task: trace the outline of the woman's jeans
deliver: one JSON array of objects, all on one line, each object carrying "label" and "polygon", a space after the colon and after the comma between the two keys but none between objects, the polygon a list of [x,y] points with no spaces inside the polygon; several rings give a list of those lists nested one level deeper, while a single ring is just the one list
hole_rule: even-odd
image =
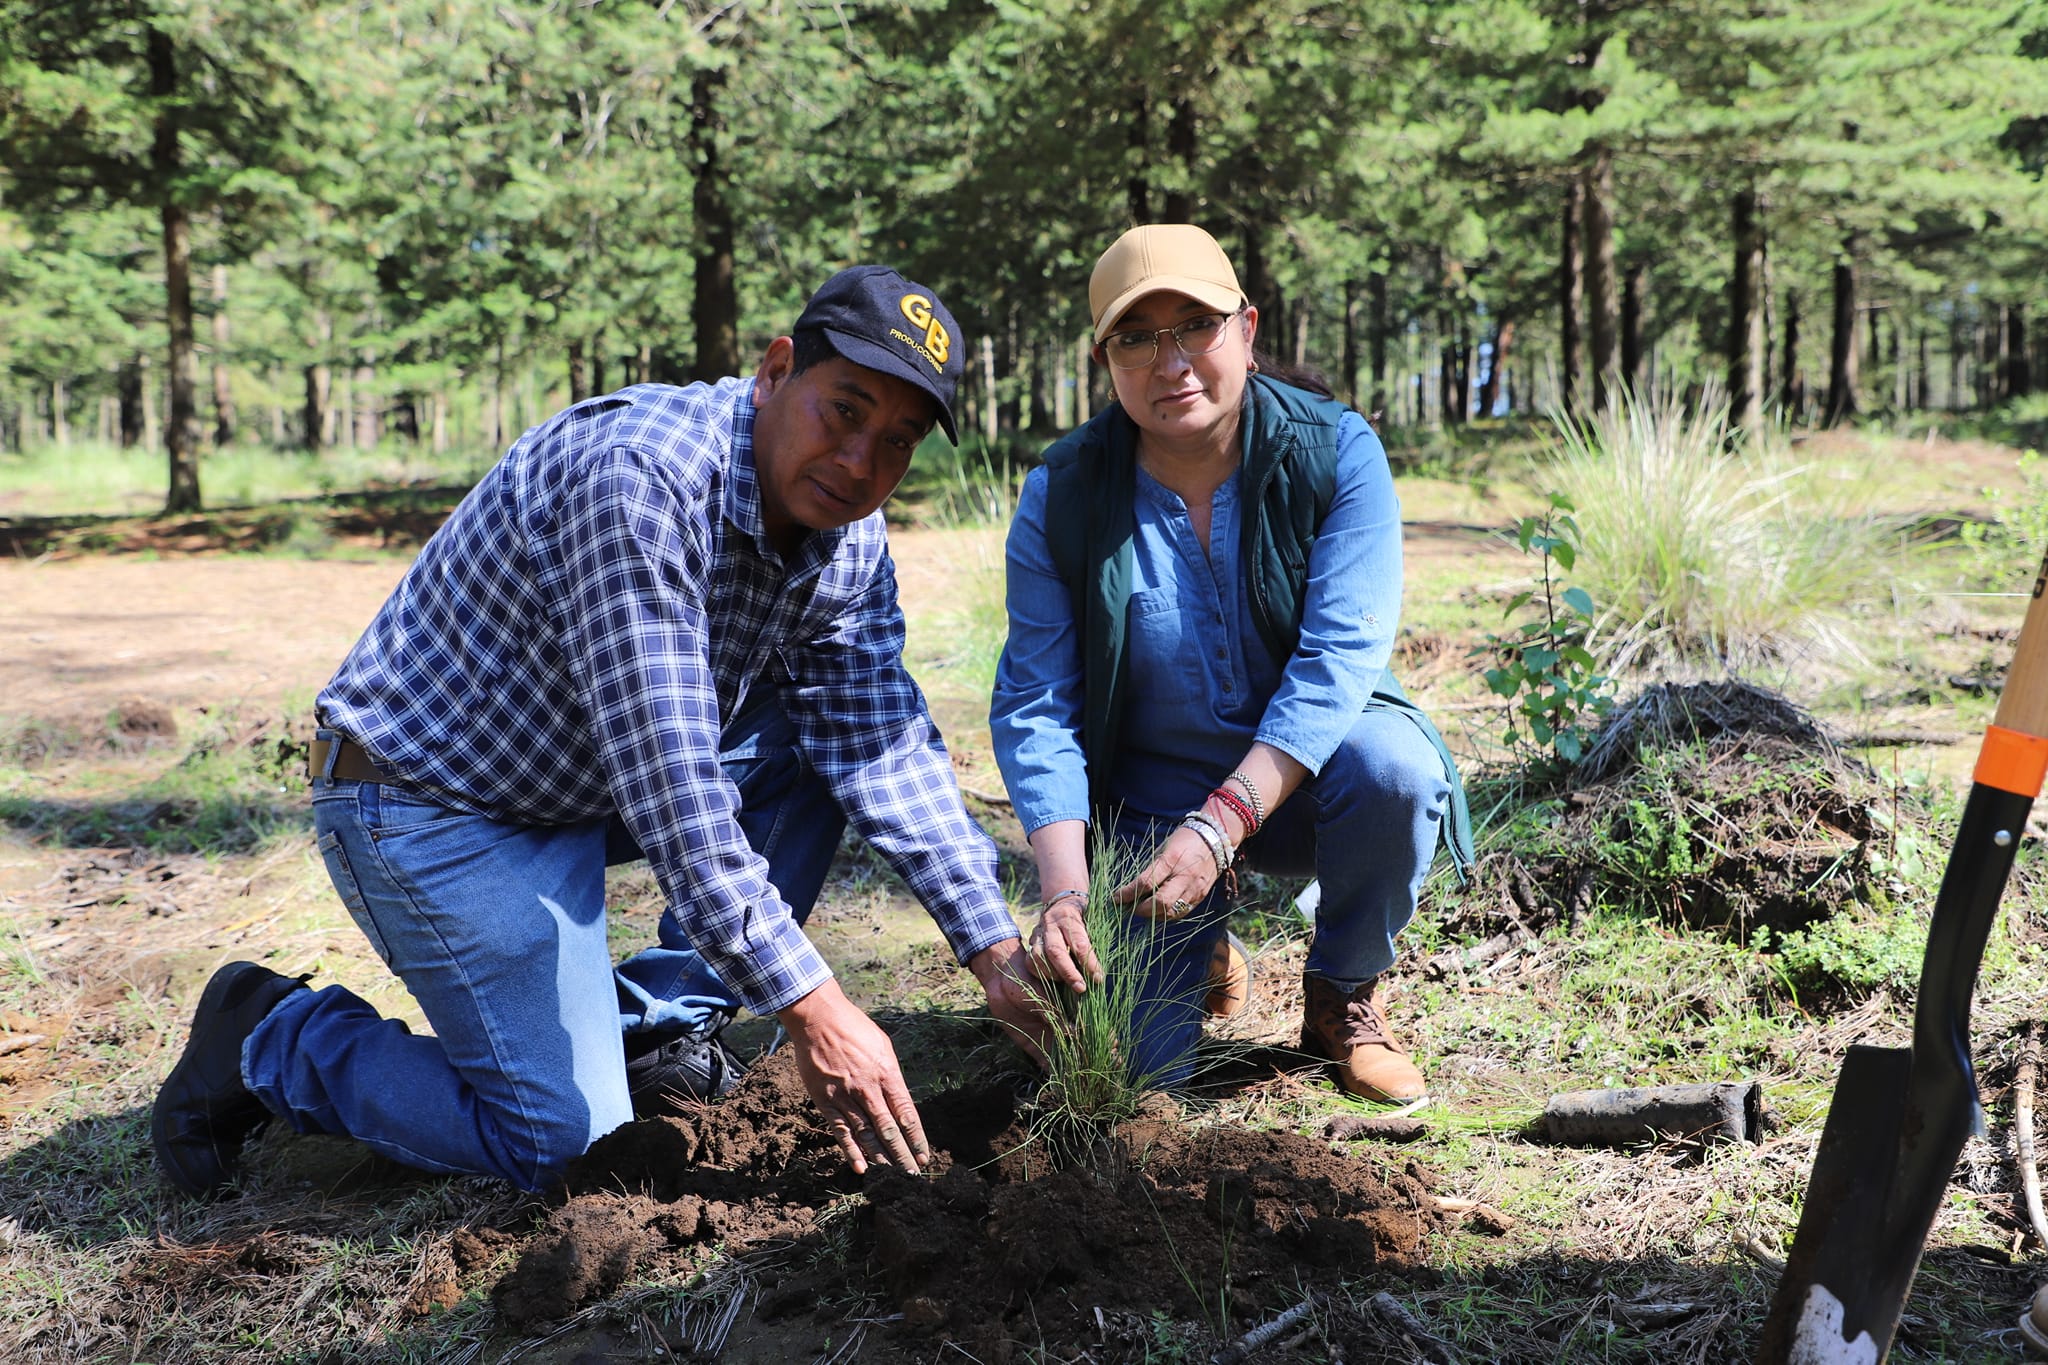
[{"label": "woman's jeans", "polygon": [[[545,1187],[598,1137],[631,1118],[621,1031],[699,1029],[738,1009],[738,1001],[663,915],[656,944],[614,966],[606,938],[605,866],[642,856],[617,819],[547,827],[514,824],[443,808],[395,786],[315,778],[312,794],[319,848],[340,897],[387,966],[407,984],[434,1032],[418,1037],[339,985],[291,994],[251,1033],[243,1053],[244,1080],[264,1105],[300,1132],[345,1134],[404,1164],[432,1171],[488,1174],[533,1191]],[[740,791],[740,826],[801,923],[818,895],[844,826],[843,813],[795,747],[794,729],[770,695],[730,725],[723,738],[723,769]]]},{"label": "woman's jeans", "polygon": [[[1322,889],[1306,971],[1347,990],[1381,975],[1395,960],[1394,938],[1411,921],[1438,842],[1452,789],[1443,762],[1421,727],[1396,709],[1373,709],[1365,712],[1319,774],[1307,780],[1240,849],[1238,866],[1273,875],[1318,878]],[[1219,886],[1182,921],[1147,924],[1151,942],[1143,947],[1145,974],[1132,1070],[1160,1085],[1178,1084],[1189,1076],[1201,1027],[1211,956],[1226,927],[1230,909]],[[1154,845],[1172,833],[1175,825],[1126,815],[1117,824],[1118,845],[1139,869]]]}]

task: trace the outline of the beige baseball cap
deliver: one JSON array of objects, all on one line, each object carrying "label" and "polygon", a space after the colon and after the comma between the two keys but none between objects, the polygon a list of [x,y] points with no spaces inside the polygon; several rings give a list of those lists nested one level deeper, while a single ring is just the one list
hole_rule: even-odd
[{"label": "beige baseball cap", "polygon": [[1100,342],[1115,326],[1125,311],[1142,296],[1159,291],[1178,292],[1225,313],[1237,310],[1245,300],[1232,265],[1215,239],[1201,228],[1186,224],[1151,224],[1130,228],[1098,258],[1090,279],[1089,296],[1095,341]]}]

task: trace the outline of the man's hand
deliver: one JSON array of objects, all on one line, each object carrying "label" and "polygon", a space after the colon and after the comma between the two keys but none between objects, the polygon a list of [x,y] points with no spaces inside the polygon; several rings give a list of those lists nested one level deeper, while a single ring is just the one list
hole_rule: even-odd
[{"label": "man's hand", "polygon": [[1047,1064],[1042,1045],[1048,1026],[1048,1000],[1031,983],[1030,966],[1020,939],[1010,939],[983,949],[966,963],[984,989],[990,1013],[1006,1029],[1014,1041],[1042,1068]]},{"label": "man's hand", "polygon": [[871,1161],[882,1161],[910,1172],[920,1172],[931,1160],[929,1146],[889,1038],[856,1006],[849,1002],[834,979],[777,1013],[794,1049],[799,1073],[811,1098],[824,1116],[856,1173],[865,1173]]}]

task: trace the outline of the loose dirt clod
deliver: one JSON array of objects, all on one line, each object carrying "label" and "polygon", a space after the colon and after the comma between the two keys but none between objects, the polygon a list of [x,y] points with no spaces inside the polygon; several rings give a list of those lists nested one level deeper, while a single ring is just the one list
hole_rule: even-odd
[{"label": "loose dirt clod", "polygon": [[[1160,1309],[1234,1333],[1223,1312],[1276,1310],[1305,1284],[1409,1267],[1421,1242],[1444,1218],[1419,1167],[1390,1178],[1315,1138],[1227,1126],[1198,1127],[1151,1112],[1105,1136],[1094,1164],[1053,1169],[1011,1085],[1000,1082],[935,1096],[922,1111],[937,1157],[927,1177],[877,1167],[860,1184],[813,1116],[789,1055],[758,1063],[733,1096],[684,1116],[634,1122],[603,1139],[570,1171],[569,1195],[492,1294],[508,1321],[528,1327],[562,1317],[610,1292],[628,1275],[681,1267],[715,1245],[737,1253],[792,1239],[813,1246],[813,1263],[794,1292],[764,1297],[762,1316],[785,1315],[880,1296],[900,1315],[893,1330],[906,1341],[952,1340],[981,1360],[1010,1359],[1018,1342],[1081,1346],[1100,1338],[1096,1309],[1146,1315]],[[820,1223],[857,1188],[866,1196],[849,1251],[831,1253]],[[891,1359],[886,1345],[871,1337],[869,1359]]]}]

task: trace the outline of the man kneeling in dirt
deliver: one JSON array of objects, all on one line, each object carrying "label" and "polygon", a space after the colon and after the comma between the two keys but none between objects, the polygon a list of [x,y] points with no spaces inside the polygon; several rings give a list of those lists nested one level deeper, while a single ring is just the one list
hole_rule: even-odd
[{"label": "man kneeling in dirt", "polygon": [[[155,1101],[153,1146],[171,1182],[198,1195],[234,1181],[244,1140],[274,1115],[301,1132],[344,1134],[417,1169],[496,1175],[530,1191],[546,1187],[598,1137],[664,1100],[716,1097],[733,1086],[739,1067],[718,1036],[739,1006],[781,1021],[806,1085],[857,1172],[876,1160],[916,1170],[930,1157],[891,1042],[844,994],[802,929],[847,821],[901,873],[983,988],[994,1017],[1033,1037],[1020,940],[997,883],[994,845],[963,808],[942,741],[900,657],[905,634],[880,509],[935,421],[957,440],[950,404],[962,366],[958,327],[932,292],[881,266],[837,273],[765,352],[756,376],[680,388],[645,385],[578,404],[525,434],[436,533],[319,697],[311,780],[319,848],[336,888],[376,951],[417,998],[435,1036],[419,1038],[339,985],[317,990],[248,962],[223,967],[203,991],[185,1052]],[[614,966],[606,944],[605,867],[645,855],[668,901],[656,944]]]}]

